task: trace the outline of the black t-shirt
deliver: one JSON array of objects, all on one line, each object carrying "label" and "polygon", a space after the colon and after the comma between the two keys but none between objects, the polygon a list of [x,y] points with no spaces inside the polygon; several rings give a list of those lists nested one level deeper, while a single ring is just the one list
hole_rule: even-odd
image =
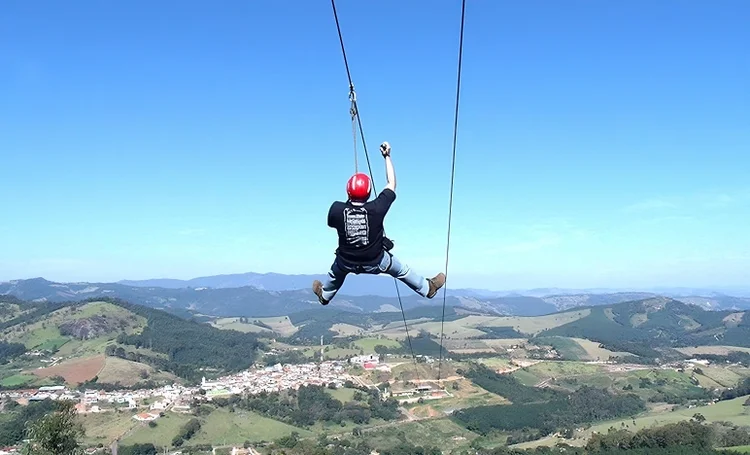
[{"label": "black t-shirt", "polygon": [[384,219],[391,205],[396,198],[395,192],[390,189],[386,188],[373,200],[359,206],[347,202],[335,201],[329,209],[328,218],[328,226],[337,229],[339,240],[337,255],[343,260],[355,263],[366,263],[371,264],[379,260],[384,250],[383,245],[384,229],[383,225]]}]

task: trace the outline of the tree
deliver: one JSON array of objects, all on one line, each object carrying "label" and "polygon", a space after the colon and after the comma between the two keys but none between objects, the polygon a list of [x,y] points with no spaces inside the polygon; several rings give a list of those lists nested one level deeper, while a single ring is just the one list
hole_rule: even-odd
[{"label": "tree", "polygon": [[83,449],[79,446],[78,439],[85,434],[82,424],[76,420],[75,402],[65,400],[57,402],[55,410],[29,425],[27,432],[27,436],[30,441],[24,446],[22,454],[27,455],[78,455],[83,453]]}]

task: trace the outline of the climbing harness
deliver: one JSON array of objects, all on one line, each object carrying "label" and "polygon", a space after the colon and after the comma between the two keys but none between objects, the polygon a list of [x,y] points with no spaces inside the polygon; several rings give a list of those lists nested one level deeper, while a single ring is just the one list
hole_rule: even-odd
[{"label": "climbing harness", "polygon": [[[350,114],[352,118],[352,126],[354,142],[355,166],[355,173],[358,172],[357,151],[357,128],[359,131],[373,188],[375,188],[374,178],[371,166],[355,92],[349,67],[342,34],[334,0],[330,0],[332,7],[349,84]],[[447,282],[451,226],[456,154],[461,76],[465,10],[466,0],[462,0],[457,82],[454,124],[450,192],[445,266],[446,284]],[[409,347],[414,364],[417,381],[420,381],[416,358],[412,345],[397,279],[393,277],[394,283],[401,312]],[[447,286],[444,284],[441,325],[440,348],[440,359],[438,367],[438,384],[442,380],[441,372],[443,356],[444,325],[446,301],[447,296],[446,291]],[[385,236],[384,232],[386,255],[393,247],[393,242]]]}]

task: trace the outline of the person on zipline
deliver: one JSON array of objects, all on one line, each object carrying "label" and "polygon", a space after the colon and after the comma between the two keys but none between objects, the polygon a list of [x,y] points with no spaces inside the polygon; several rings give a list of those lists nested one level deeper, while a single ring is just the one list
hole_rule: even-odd
[{"label": "person on zipline", "polygon": [[386,141],[379,147],[386,164],[387,185],[375,199],[368,202],[371,194],[371,182],[366,174],[357,173],[350,178],[347,184],[348,201],[334,201],[328,212],[328,226],[337,230],[338,236],[338,247],[335,253],[335,259],[328,273],[324,283],[318,280],[313,281],[313,290],[322,305],[327,305],[342,286],[348,273],[388,274],[398,279],[420,295],[432,299],[445,282],[445,276],[443,272],[430,279],[426,279],[412,270],[408,265],[398,260],[390,251],[393,246],[392,242],[384,236],[383,222],[386,215],[396,197],[395,191],[396,185],[395,171],[390,156],[391,146]]}]

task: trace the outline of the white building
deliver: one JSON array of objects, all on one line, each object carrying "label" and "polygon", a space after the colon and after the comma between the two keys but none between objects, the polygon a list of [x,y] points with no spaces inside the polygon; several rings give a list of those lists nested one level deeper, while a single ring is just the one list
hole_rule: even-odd
[{"label": "white building", "polygon": [[352,364],[364,365],[366,363],[370,363],[377,364],[379,361],[379,355],[373,354],[369,355],[356,356],[349,359]]}]

